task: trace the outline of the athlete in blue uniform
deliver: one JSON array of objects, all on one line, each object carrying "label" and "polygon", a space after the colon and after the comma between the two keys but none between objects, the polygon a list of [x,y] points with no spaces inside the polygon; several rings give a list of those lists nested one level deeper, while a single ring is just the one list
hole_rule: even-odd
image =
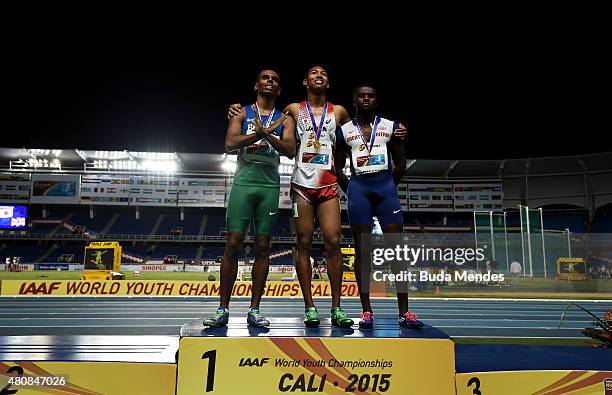
[{"label": "athlete in blue uniform", "polygon": [[[397,128],[397,124],[376,114],[377,102],[376,90],[370,86],[359,86],[354,90],[353,99],[356,110],[356,118],[336,130],[336,143],[335,166],[340,187],[348,196],[348,208],[349,220],[355,243],[355,272],[359,289],[363,312],[359,325],[363,328],[373,327],[373,314],[369,296],[369,280],[371,269],[370,265],[361,266],[361,255],[369,256],[368,252],[362,250],[361,235],[369,235],[372,230],[372,217],[377,217],[384,234],[401,234],[403,229],[403,214],[396,186],[401,179],[406,163],[403,142],[392,133]],[[400,325],[412,328],[419,328],[424,325],[408,309],[407,284],[397,282],[397,293]],[[343,172],[347,154],[350,160],[351,176],[350,181]]]}]

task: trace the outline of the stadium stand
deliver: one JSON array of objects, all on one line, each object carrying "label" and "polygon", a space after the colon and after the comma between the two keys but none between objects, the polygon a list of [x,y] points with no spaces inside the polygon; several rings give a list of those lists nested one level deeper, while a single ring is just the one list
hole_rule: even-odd
[{"label": "stadium stand", "polygon": [[225,229],[226,223],[224,216],[216,215],[207,215],[207,221],[206,226],[204,232],[205,235],[213,236],[217,236],[221,235],[221,228]]},{"label": "stadium stand", "polygon": [[197,247],[169,245],[160,243],[155,250],[151,257],[153,259],[162,259],[166,256],[172,255],[176,255],[180,259],[195,259]]},{"label": "stadium stand", "polygon": [[38,243],[26,242],[14,242],[10,243],[4,243],[5,248],[2,249],[2,257],[21,257],[22,263],[31,263],[36,262],[39,257],[43,254],[41,247]]},{"label": "stadium stand", "polygon": [[[65,244],[63,245],[59,245],[55,248],[51,247],[52,249],[51,253],[46,257],[44,261],[50,263],[60,262],[71,263],[82,263],[83,259],[84,249],[82,244],[74,245],[76,244]],[[59,259],[63,257],[63,260]]]},{"label": "stadium stand", "polygon": [[277,220],[277,224],[273,231],[272,236],[281,237],[290,237],[292,236],[291,232],[290,217],[283,215],[279,215]]},{"label": "stadium stand", "polygon": [[134,213],[129,214],[121,214],[113,225],[106,234],[135,234],[146,235],[150,234],[156,221],[160,214],[150,213],[143,213],[139,219],[136,219]]},{"label": "stadium stand", "polygon": [[[1,231],[1,255],[22,255],[25,261],[35,262],[43,256],[45,261],[55,261],[63,255],[71,255],[102,234],[120,242],[126,255],[139,259],[159,259],[166,255],[177,255],[190,259],[217,259],[223,255],[225,228],[225,209],[217,203],[200,207],[162,207],[146,206],[137,208],[133,205],[92,205],[76,204],[28,204],[29,219],[23,240],[18,240],[22,231]],[[498,164],[487,167],[488,174],[478,161],[460,161],[452,167],[449,161],[416,160],[406,171],[404,181],[419,180],[441,181],[464,180],[494,180],[502,184],[508,227],[516,232],[520,226],[517,205],[522,204],[534,208],[543,207],[544,228],[554,230],[570,229],[573,233],[590,232],[603,233],[612,231],[612,199],[609,191],[612,157],[612,152],[577,157],[500,160]],[[413,233],[456,231],[473,232],[473,212],[421,212],[407,211],[404,216],[405,231]],[[227,173],[219,167],[225,158],[220,155],[176,153],[187,176],[226,177]],[[276,228],[273,232],[272,264],[292,261],[291,254],[286,254],[293,246],[280,245],[287,240],[273,240],[279,237],[295,237],[290,209],[280,209]],[[9,162],[31,154],[24,151],[0,149],[0,168],[10,172]],[[65,162],[61,168],[74,172],[95,174],[95,169],[87,168],[75,152],[68,155],[74,163]],[[351,243],[352,236],[345,211],[342,211],[342,243]],[[323,256],[319,227],[315,223],[313,257]],[[81,261],[82,251],[74,256]],[[205,237],[199,240],[192,239],[200,235]],[[123,238],[109,235],[128,235]],[[585,169],[585,174],[575,174]],[[41,171],[30,170],[33,174]]]}]

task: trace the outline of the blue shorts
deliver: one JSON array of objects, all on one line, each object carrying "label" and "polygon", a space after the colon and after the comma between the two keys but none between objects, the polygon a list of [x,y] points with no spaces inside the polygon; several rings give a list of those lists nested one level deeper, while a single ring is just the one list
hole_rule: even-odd
[{"label": "blue shorts", "polygon": [[403,224],[403,213],[399,199],[397,189],[393,181],[392,177],[386,177],[380,180],[369,180],[365,181],[355,177],[349,182],[348,191],[348,212],[350,225],[372,225],[372,217],[376,216],[379,222],[382,227],[392,224]]}]

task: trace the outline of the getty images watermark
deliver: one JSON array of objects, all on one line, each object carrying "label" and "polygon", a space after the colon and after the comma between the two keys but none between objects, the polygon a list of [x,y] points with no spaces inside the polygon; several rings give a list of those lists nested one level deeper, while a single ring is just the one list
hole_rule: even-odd
[{"label": "getty images watermark", "polygon": [[[499,258],[499,254],[492,250],[492,242],[485,243],[476,239],[473,233],[444,234],[438,233],[433,234],[418,233],[408,234],[362,235],[357,247],[360,251],[360,267],[354,268],[361,273],[359,277],[365,287],[376,284],[387,286],[394,286],[398,289],[423,285],[469,285],[479,284],[490,285],[503,283],[508,272],[505,261],[497,263],[495,256]],[[498,252],[506,249],[497,240]]]},{"label": "getty images watermark", "polygon": [[374,248],[372,252],[372,264],[373,268],[398,264],[402,264],[415,267],[418,263],[438,262],[448,265],[455,265],[455,269],[451,273],[443,269],[436,273],[425,270],[412,271],[408,270],[401,270],[397,273],[390,273],[383,270],[374,270],[372,274],[374,281],[390,281],[394,282],[403,281],[414,282],[418,281],[425,282],[487,282],[503,282],[505,278],[503,273],[496,274],[489,270],[484,273],[467,270],[456,270],[467,264],[475,264],[476,268],[480,262],[483,268],[491,267],[491,262],[487,264],[486,249],[482,248],[429,248],[422,245],[416,249],[407,245],[395,245],[394,247],[382,248]]}]

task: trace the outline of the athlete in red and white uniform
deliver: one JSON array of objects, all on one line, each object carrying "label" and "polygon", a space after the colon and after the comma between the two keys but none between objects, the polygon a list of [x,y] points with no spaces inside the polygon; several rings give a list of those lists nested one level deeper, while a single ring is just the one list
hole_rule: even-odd
[{"label": "athlete in red and white uniform", "polygon": [[296,268],[305,303],[305,314],[304,321],[307,326],[317,326],[319,322],[318,314],[311,295],[311,287],[312,269],[310,263],[310,252],[312,241],[315,214],[317,215],[327,257],[328,274],[332,296],[332,307],[331,318],[334,325],[345,327],[354,324],[340,308],[340,299],[342,279],[342,258],[340,248],[341,231],[339,197],[333,158],[336,127],[350,120],[350,116],[344,107],[327,102],[326,92],[329,87],[329,79],[325,69],[318,65],[309,68],[302,83],[307,88],[307,98],[304,102],[291,104],[285,109],[296,121],[298,148],[292,180],[292,196],[297,236],[298,261]]},{"label": "athlete in red and white uniform", "polygon": [[[304,101],[299,103],[296,130],[299,147],[298,154],[291,180],[293,190],[313,205],[337,196],[337,181],[334,167],[333,154],[335,143],[335,133],[337,126],[334,105],[328,102],[323,127],[318,139],[308,109],[310,102]],[[320,123],[320,118],[315,120],[316,124]],[[320,144],[316,144],[317,139]]]}]

